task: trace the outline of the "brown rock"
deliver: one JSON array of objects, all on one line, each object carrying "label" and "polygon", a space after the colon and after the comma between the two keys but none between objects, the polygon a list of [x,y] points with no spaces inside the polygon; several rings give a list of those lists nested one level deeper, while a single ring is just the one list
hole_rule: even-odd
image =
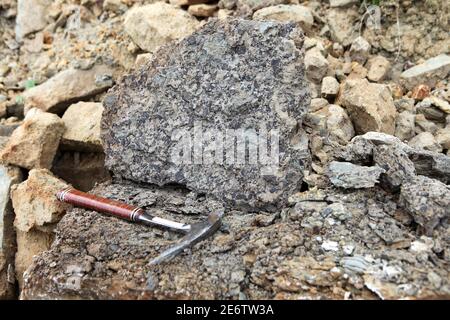
[{"label": "brown rock", "polygon": [[369,59],[367,64],[368,66],[368,74],[367,76],[370,81],[376,82],[380,82],[387,78],[390,68],[390,62],[385,57],[381,56],[376,56],[374,57]]},{"label": "brown rock", "polygon": [[430,87],[426,85],[422,84],[415,87],[414,88],[410,97],[416,100],[422,100],[426,98],[430,95]]},{"label": "brown rock", "polygon": [[340,96],[340,100],[342,104],[347,110],[358,134],[362,134],[371,131],[383,132],[390,134],[394,134],[395,126],[396,111],[393,100],[387,87],[379,84],[370,83],[365,79],[360,80],[347,80],[344,84]]},{"label": "brown rock", "polygon": [[69,205],[61,202],[54,196],[57,192],[70,186],[63,181],[53,176],[49,170],[45,169],[34,169],[30,171],[27,180],[11,188],[11,197],[16,217],[14,223],[16,229],[26,233],[33,228],[45,227],[47,225],[56,223],[62,217]]},{"label": "brown rock", "polygon": [[105,90],[112,85],[112,81],[103,81],[101,77],[111,77],[111,72],[108,67],[99,65],[89,70],[68,69],[60,72],[45,82],[26,91],[23,95],[25,102],[25,113],[34,107],[38,108],[44,111],[55,113],[61,113],[71,104],[76,101],[86,99]]},{"label": "brown rock", "polygon": [[189,6],[188,11],[191,15],[198,17],[212,17],[217,10],[218,10],[218,6],[214,4],[195,4]]},{"label": "brown rock", "polygon": [[171,41],[183,38],[189,35],[196,30],[199,25],[198,21],[191,15],[185,11],[173,5],[161,2],[156,3],[134,8],[129,10],[126,15],[124,23],[124,27],[126,32],[132,39],[134,43],[144,50],[150,52],[154,52],[158,47]]},{"label": "brown rock", "polygon": [[88,102],[80,102],[70,106],[63,115],[62,119],[66,127],[66,130],[63,135],[61,140],[61,144],[64,149],[80,151],[103,151],[100,136],[100,125],[103,109],[102,103]]},{"label": "brown rock", "polygon": [[16,277],[19,283],[19,287],[22,288],[24,284],[23,279],[25,272],[32,263],[34,257],[49,249],[54,238],[54,235],[51,233],[44,232],[37,230],[31,230],[28,232],[24,232],[17,229],[17,252],[15,256],[15,267]]},{"label": "brown rock", "polygon": [[24,122],[14,131],[5,147],[0,153],[0,159],[4,162],[22,167],[27,169],[40,168],[50,168],[62,135],[65,129],[63,121],[56,115],[44,112],[34,109],[29,112],[25,118]]},{"label": "brown rock", "polygon": [[443,151],[441,146],[430,132],[422,132],[417,135],[410,140],[408,144],[412,147],[414,148],[426,150],[435,152],[439,152]]}]

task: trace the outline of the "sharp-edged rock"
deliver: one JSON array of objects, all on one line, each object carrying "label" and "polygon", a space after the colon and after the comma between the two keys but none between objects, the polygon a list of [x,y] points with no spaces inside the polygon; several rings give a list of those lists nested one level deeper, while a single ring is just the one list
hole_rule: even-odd
[{"label": "sharp-edged rock", "polygon": [[414,219],[417,223],[423,227],[428,235],[431,235],[434,228],[436,228],[441,221],[450,217],[450,187],[437,180],[422,176],[417,176],[403,184],[401,188],[400,201],[401,204]]},{"label": "sharp-edged rock", "polygon": [[80,102],[70,106],[63,115],[62,120],[65,124],[66,130],[63,135],[61,141],[62,147],[69,150],[99,152],[103,151],[100,135],[100,127],[103,108],[102,103],[86,102]]},{"label": "sharp-edged rock", "polygon": [[349,52],[350,58],[354,61],[358,62],[359,64],[364,65],[370,53],[371,46],[370,45],[363,37],[359,36],[352,43]]},{"label": "sharp-edged rock", "polygon": [[365,79],[358,79],[354,80],[347,80],[344,84],[340,96],[340,100],[342,104],[347,110],[354,124],[357,134],[363,134],[370,131],[376,131],[390,134],[394,134],[395,130],[396,109],[388,87],[380,84],[370,83]]},{"label": "sharp-edged rock", "polygon": [[15,213],[15,219],[14,224],[17,229],[23,232],[29,232],[32,228],[37,229],[58,222],[69,206],[56,199],[56,193],[70,186],[63,181],[53,176],[49,170],[45,169],[32,169],[29,173],[27,180],[19,184],[13,186],[11,190],[11,198]]},{"label": "sharp-edged rock", "polygon": [[407,181],[416,175],[414,163],[409,158],[405,150],[398,145],[380,145],[374,147],[373,156],[374,163],[386,171],[381,176],[381,183],[388,189],[395,192],[399,190],[400,186],[406,181]]},{"label": "sharp-edged rock", "polygon": [[445,79],[449,75],[450,69],[450,56],[446,54],[441,54],[441,55],[428,59],[424,63],[420,64],[408,69],[401,74],[401,79],[404,85],[407,89],[412,90],[416,86],[420,84],[425,84],[430,87],[434,87],[439,80]]},{"label": "sharp-edged rock", "polygon": [[314,22],[314,18],[311,9],[307,7],[300,5],[285,5],[281,4],[281,5],[267,7],[257,10],[253,15],[253,20],[268,20],[284,22],[289,22],[291,21],[297,23],[301,26],[303,30],[308,31],[312,28]]},{"label": "sharp-edged rock", "polygon": [[107,67],[103,65],[98,65],[89,70],[69,69],[62,71],[43,83],[30,89],[25,91],[23,95],[25,102],[25,113],[34,107],[38,108],[44,111],[55,113],[61,113],[70,105],[76,101],[86,99],[94,95],[104,91],[112,85],[108,82],[97,80],[104,76],[112,77],[111,70]]},{"label": "sharp-edged rock", "polygon": [[[299,122],[309,106],[308,89],[303,67],[303,55],[300,49],[303,42],[301,31],[292,23],[262,22],[230,19],[210,21],[199,31],[179,42],[163,48],[155,54],[154,60],[139,71],[124,78],[122,82],[111,90],[104,101],[105,109],[102,122],[102,137],[106,154],[106,164],[118,177],[161,185],[173,183],[181,184],[192,190],[214,196],[233,206],[267,207],[280,206],[286,202],[289,194],[299,188],[309,156],[302,131],[299,131]],[[258,140],[263,145],[274,133],[279,135],[279,156],[273,153],[276,159],[263,157],[236,158],[231,152],[235,147],[248,148],[238,141],[249,141],[249,149],[255,150]],[[210,151],[223,144],[223,150],[216,149],[217,155],[215,159]],[[227,134],[239,135],[228,140]],[[276,162],[280,165],[272,171]]]},{"label": "sharp-edged rock", "polygon": [[65,128],[63,121],[56,115],[49,113],[43,112],[37,109],[33,109],[27,115],[23,123],[13,132],[6,145],[0,153],[0,157],[4,162],[22,167],[27,169],[40,168],[50,168],[61,138],[64,132]]},{"label": "sharp-edged rock", "polygon": [[389,60],[382,56],[376,56],[374,57],[369,59],[367,65],[368,63],[368,71],[367,78],[371,81],[376,82],[380,82],[386,79],[389,73],[391,66]]},{"label": "sharp-edged rock", "polygon": [[306,74],[309,80],[315,83],[321,84],[320,83],[327,73],[329,64],[328,60],[323,56],[320,50],[316,46],[306,52],[305,56],[305,60]]},{"label": "sharp-edged rock", "polygon": [[443,151],[441,145],[437,142],[435,138],[431,133],[427,132],[423,132],[421,133],[420,133],[414,137],[408,142],[409,146],[413,147],[413,148],[426,150],[434,152],[439,152]]},{"label": "sharp-edged rock", "polygon": [[17,0],[17,11],[15,31],[17,41],[22,41],[25,36],[31,33],[44,29],[48,23],[46,17],[47,9],[52,1],[49,0]]},{"label": "sharp-edged rock", "polygon": [[386,171],[378,166],[369,167],[361,166],[346,162],[341,162],[333,161],[329,163],[327,174],[332,184],[337,187],[341,187],[346,189],[351,188],[370,188],[374,186],[379,180],[380,175]]},{"label": "sharp-edged rock", "polygon": [[144,50],[152,53],[161,46],[171,41],[183,38],[189,35],[198,28],[199,22],[190,14],[178,7],[162,2],[158,2],[151,4],[133,8],[128,11],[124,23],[124,28],[127,33],[138,46]]}]

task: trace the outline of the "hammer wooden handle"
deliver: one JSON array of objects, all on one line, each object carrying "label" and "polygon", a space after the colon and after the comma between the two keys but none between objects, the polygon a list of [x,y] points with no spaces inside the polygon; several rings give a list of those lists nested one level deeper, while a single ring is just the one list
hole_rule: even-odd
[{"label": "hammer wooden handle", "polygon": [[60,201],[64,202],[88,209],[109,214],[130,221],[138,221],[138,219],[144,212],[144,209],[121,202],[97,196],[80,191],[73,188],[69,188],[57,192],[56,196]]}]

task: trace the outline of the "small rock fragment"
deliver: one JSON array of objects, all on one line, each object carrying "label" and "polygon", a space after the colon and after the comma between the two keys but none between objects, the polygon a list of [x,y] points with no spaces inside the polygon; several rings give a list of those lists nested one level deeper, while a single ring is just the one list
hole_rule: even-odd
[{"label": "small rock fragment", "polygon": [[329,240],[325,241],[321,244],[322,249],[326,251],[337,251],[339,250],[339,246],[338,242],[334,241],[327,241]]},{"label": "small rock fragment", "polygon": [[336,97],[339,91],[339,82],[333,77],[328,76],[323,78],[322,82],[321,91],[321,96],[327,99],[332,99]]},{"label": "small rock fragment", "polygon": [[399,113],[396,119],[396,124],[395,133],[394,135],[403,141],[408,140],[410,140],[415,134],[415,116],[413,113],[406,111],[402,111],[404,112]]},{"label": "small rock fragment", "polygon": [[390,69],[390,62],[385,57],[381,56],[376,56],[374,57],[369,59],[368,62],[368,71],[367,78],[371,81],[376,82],[380,82],[386,79]]},{"label": "small rock fragment", "polygon": [[347,80],[344,84],[340,97],[342,104],[347,110],[358,134],[363,134],[370,131],[376,131],[390,134],[394,134],[395,130],[395,125],[396,111],[393,100],[388,89],[385,85],[370,83],[365,79],[360,80]]},{"label": "small rock fragment", "polygon": [[300,5],[287,5],[279,4],[281,5],[267,7],[257,10],[253,15],[253,20],[270,20],[284,22],[292,21],[298,23],[305,31],[310,30],[314,22],[314,18],[311,9],[307,7]]},{"label": "small rock fragment", "polygon": [[386,171],[378,166],[368,167],[361,166],[346,162],[342,162],[332,161],[329,165],[327,175],[333,185],[347,189],[350,188],[371,188],[377,183],[380,175]]},{"label": "small rock fragment", "polygon": [[27,115],[22,125],[15,129],[4,148],[0,153],[0,158],[7,163],[16,165],[27,169],[40,168],[50,168],[61,138],[64,132],[65,128],[63,121],[56,115],[44,112],[37,109],[33,109]]},{"label": "small rock fragment", "polygon": [[442,148],[440,144],[436,141],[433,135],[429,132],[422,132],[417,135],[411,139],[408,143],[409,146],[413,147],[413,148],[426,150],[434,152],[441,152]]},{"label": "small rock fragment", "polygon": [[330,6],[331,8],[340,7],[345,7],[358,3],[358,0],[330,0]]},{"label": "small rock fragment", "polygon": [[380,145],[375,147],[373,153],[374,163],[386,171],[381,176],[381,184],[393,192],[398,191],[403,182],[412,178],[416,173],[414,164],[409,158],[407,153],[402,148],[397,145]]},{"label": "small rock fragment", "polygon": [[412,90],[411,98],[415,99],[416,100],[423,100],[429,96],[430,94],[430,87],[426,85],[422,84],[417,86]]},{"label": "small rock fragment", "polygon": [[15,213],[15,218],[14,225],[19,231],[27,232],[33,228],[41,227],[47,224],[52,224],[58,221],[70,205],[58,201],[54,194],[70,186],[67,183],[53,176],[49,170],[45,169],[34,169],[29,172],[28,180],[12,187],[11,194],[11,198]]},{"label": "small rock fragment", "polygon": [[194,16],[199,17],[212,17],[214,14],[218,9],[217,5],[213,4],[205,4],[201,3],[203,4],[198,4],[190,5],[188,8],[188,13],[189,13]]},{"label": "small rock fragment", "polygon": [[62,147],[68,150],[85,151],[95,151],[99,152],[103,151],[100,136],[100,126],[103,109],[102,103],[86,102],[80,102],[70,106],[63,115],[62,119],[66,127],[66,130],[63,135],[61,141]]},{"label": "small rock fragment", "polygon": [[157,2],[155,3],[130,9],[126,14],[124,25],[125,30],[135,43],[143,50],[153,53],[162,45],[170,41],[183,38],[194,32],[199,27],[199,22],[191,15],[180,8],[163,2]]},{"label": "small rock fragment", "polygon": [[427,235],[431,235],[433,230],[440,222],[443,219],[450,218],[450,187],[437,180],[422,176],[417,176],[402,185],[400,196],[400,203],[413,218],[415,222],[424,227]]},{"label": "small rock fragment", "polygon": [[317,47],[314,47],[306,52],[305,56],[305,60],[306,74],[309,80],[316,83],[320,83],[327,72],[329,64],[327,59],[325,58]]},{"label": "small rock fragment", "polygon": [[357,36],[353,29],[354,23],[355,20],[360,19],[360,15],[357,10],[352,9],[332,8],[328,12],[326,19],[331,35],[332,41],[338,42],[344,46],[349,46]]},{"label": "small rock fragment", "polygon": [[16,40],[20,42],[27,35],[34,32],[44,29],[47,24],[46,16],[47,8],[52,2],[48,0],[17,0],[17,11],[15,31],[16,35]]},{"label": "small rock fragment", "polygon": [[366,61],[370,53],[371,46],[370,45],[363,37],[359,36],[353,41],[349,51],[350,57],[352,60],[357,62],[363,65]]},{"label": "small rock fragment", "polygon": [[24,92],[23,96],[25,101],[25,113],[34,107],[38,108],[44,111],[55,113],[61,113],[75,100],[82,100],[106,90],[107,88],[111,86],[111,82],[106,82],[102,83],[96,82],[96,78],[100,75],[107,75],[111,72],[108,67],[99,65],[89,70],[69,69],[60,72],[45,82]]}]

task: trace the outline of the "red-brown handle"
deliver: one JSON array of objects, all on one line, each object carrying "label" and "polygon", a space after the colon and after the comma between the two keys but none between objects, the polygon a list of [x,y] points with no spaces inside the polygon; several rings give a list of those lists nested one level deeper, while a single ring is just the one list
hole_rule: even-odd
[{"label": "red-brown handle", "polygon": [[144,209],[121,202],[97,196],[80,191],[72,188],[68,188],[60,191],[55,195],[60,201],[72,204],[81,207],[105,213],[124,219],[131,221],[137,221],[138,216],[143,215]]}]

